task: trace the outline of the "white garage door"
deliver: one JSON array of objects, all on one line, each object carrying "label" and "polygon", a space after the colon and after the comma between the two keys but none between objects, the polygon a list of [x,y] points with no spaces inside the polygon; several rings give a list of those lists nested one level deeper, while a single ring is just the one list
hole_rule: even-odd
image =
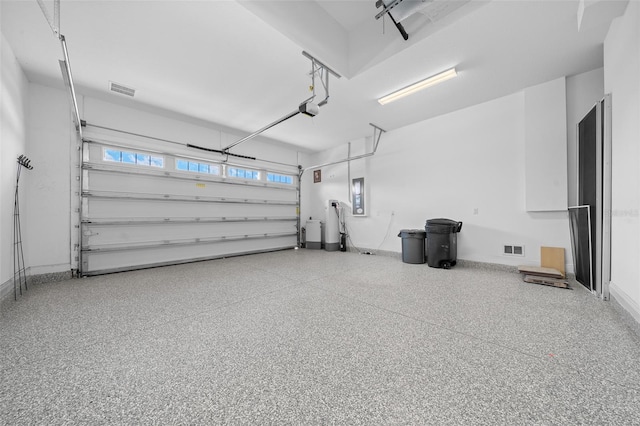
[{"label": "white garage door", "polygon": [[80,274],[90,275],[245,254],[291,248],[297,245],[299,179],[295,167],[279,166],[279,170],[271,170],[257,162],[229,157],[228,161],[222,161],[220,155],[196,152],[198,156],[187,156],[184,152],[170,153],[151,150],[141,145],[85,139],[83,143],[81,210],[81,243]]}]

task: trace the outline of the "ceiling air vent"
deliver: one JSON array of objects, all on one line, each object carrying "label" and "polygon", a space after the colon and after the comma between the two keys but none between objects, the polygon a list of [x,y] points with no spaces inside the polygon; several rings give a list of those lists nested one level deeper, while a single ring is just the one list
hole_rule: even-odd
[{"label": "ceiling air vent", "polygon": [[114,92],[128,96],[133,97],[134,97],[135,93],[135,89],[113,82],[110,81],[109,87],[112,92]]}]

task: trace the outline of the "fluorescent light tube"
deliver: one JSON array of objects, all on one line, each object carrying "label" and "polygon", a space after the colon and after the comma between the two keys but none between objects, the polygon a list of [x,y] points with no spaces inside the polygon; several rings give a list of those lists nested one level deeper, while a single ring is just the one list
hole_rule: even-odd
[{"label": "fluorescent light tube", "polygon": [[390,94],[378,99],[378,102],[382,105],[392,102],[399,99],[417,92],[421,90],[445,81],[457,76],[456,68],[452,68],[448,70],[427,78]]}]

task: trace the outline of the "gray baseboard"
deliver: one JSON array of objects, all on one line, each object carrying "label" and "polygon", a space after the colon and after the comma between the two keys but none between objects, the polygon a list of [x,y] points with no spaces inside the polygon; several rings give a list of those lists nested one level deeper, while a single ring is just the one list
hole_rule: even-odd
[{"label": "gray baseboard", "polygon": [[[461,259],[457,259],[456,267],[466,267],[508,272],[518,272],[517,267],[512,265],[508,265],[474,261]],[[363,254],[376,255],[395,258],[402,261],[402,253],[400,252],[377,250],[362,248],[358,249],[348,245],[347,251],[359,253]]]},{"label": "gray baseboard", "polygon": [[[71,271],[30,275],[27,269],[27,286],[43,284],[53,282],[57,282],[70,279],[74,276]],[[14,297],[14,280],[11,278],[0,285],[0,302]],[[23,289],[23,295],[25,290]]]},{"label": "gray baseboard", "polygon": [[625,300],[626,295],[617,293],[619,292],[615,288],[610,294],[610,302],[616,311],[620,316],[621,319],[636,335],[640,340],[640,313],[636,310],[634,305],[629,300]]},{"label": "gray baseboard", "polygon": [[484,262],[467,260],[463,259],[457,259],[457,266],[481,269],[492,271],[513,272],[518,272],[517,266],[501,264]]},{"label": "gray baseboard", "polygon": [[[517,266],[468,260],[458,258],[455,267],[466,267],[482,269],[494,271],[513,272],[518,272]],[[348,245],[347,251],[352,252],[371,255],[376,255],[395,258],[402,260],[402,253],[400,252],[377,250],[362,248],[358,249]],[[575,280],[575,275],[567,272],[567,280]]]},{"label": "gray baseboard", "polygon": [[9,298],[9,297],[13,298],[14,294],[13,279],[10,279],[5,282],[0,284],[0,301],[4,301],[4,300]]},{"label": "gray baseboard", "polygon": [[339,251],[340,247],[340,244],[338,243],[325,243],[325,250],[330,252],[335,251]]}]

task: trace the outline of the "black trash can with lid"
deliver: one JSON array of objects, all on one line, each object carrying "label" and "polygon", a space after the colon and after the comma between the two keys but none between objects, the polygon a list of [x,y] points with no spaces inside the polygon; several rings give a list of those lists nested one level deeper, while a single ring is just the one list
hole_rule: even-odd
[{"label": "black trash can with lid", "polygon": [[457,233],[459,233],[462,227],[462,223],[448,219],[439,218],[427,220],[425,228],[426,232],[426,254],[428,267],[443,268],[447,269],[456,264],[457,260]]},{"label": "black trash can with lid", "polygon": [[402,238],[402,260],[404,263],[419,264],[425,264],[425,243],[426,231],[421,229],[404,229],[397,235]]}]

